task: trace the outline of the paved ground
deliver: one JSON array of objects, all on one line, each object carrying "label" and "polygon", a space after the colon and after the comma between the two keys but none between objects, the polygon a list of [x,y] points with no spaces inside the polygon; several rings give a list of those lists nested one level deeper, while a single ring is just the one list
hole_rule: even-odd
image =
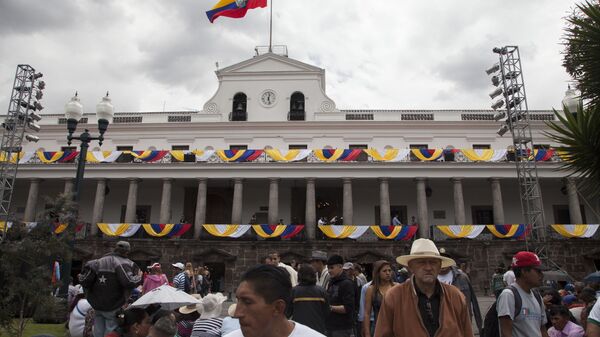
[{"label": "paved ground", "polygon": [[[482,315],[482,317],[484,317],[488,310],[495,300],[496,299],[492,296],[478,296],[478,300],[480,307]],[[220,317],[226,317],[227,315],[227,310],[229,307],[233,302],[229,301],[226,301],[223,305],[222,316]],[[478,332],[476,328],[475,324],[473,324],[473,330],[478,337]]]}]

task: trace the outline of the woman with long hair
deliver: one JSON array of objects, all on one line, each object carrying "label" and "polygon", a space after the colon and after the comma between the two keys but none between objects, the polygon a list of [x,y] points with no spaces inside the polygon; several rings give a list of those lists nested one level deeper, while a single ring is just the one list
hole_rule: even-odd
[{"label": "woman with long hair", "polygon": [[190,294],[196,293],[196,282],[195,271],[191,262],[187,262],[185,266],[185,270],[186,276],[188,279],[190,287]]},{"label": "woman with long hair", "polygon": [[[377,318],[382,301],[386,293],[390,289],[396,284],[392,278],[392,271],[390,262],[383,260],[379,260],[374,263],[373,268],[373,277],[371,285],[368,288],[365,297],[365,307],[363,319],[363,337],[371,337],[371,333],[374,329],[377,323]],[[371,320],[370,318],[373,311],[374,317],[373,326],[371,326]]]}]

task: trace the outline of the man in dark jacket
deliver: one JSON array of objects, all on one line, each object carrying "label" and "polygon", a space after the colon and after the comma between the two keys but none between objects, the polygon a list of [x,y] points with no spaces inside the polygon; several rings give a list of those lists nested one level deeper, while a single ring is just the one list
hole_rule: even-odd
[{"label": "man in dark jacket", "polygon": [[113,252],[95,260],[89,261],[84,267],[81,275],[80,280],[86,292],[86,297],[95,312],[94,337],[102,337],[111,332],[117,329],[118,325],[116,313],[126,302],[130,294],[132,289],[139,285],[142,279],[142,272],[136,264],[127,258],[130,251],[130,244],[125,241],[119,241],[116,246]]},{"label": "man in dark jacket", "polygon": [[326,290],[316,284],[316,271],[311,265],[303,264],[298,271],[298,278],[299,284],[292,289],[292,298],[291,313],[294,321],[305,325],[323,334],[326,334],[326,319],[330,311],[330,307],[328,303]]},{"label": "man in dark jacket", "polygon": [[[471,319],[474,318],[478,331],[481,333],[483,322],[480,309],[477,298],[469,278],[468,275],[461,270],[456,266],[452,266],[450,267],[442,268],[438,275],[438,280],[443,283],[453,285],[459,289],[463,294],[465,298]],[[440,252],[441,255],[449,258],[454,258],[441,247]]]},{"label": "man in dark jacket", "polygon": [[347,277],[343,271],[343,267],[344,261],[342,257],[338,255],[333,255],[327,260],[327,265],[330,276],[330,282],[327,290],[330,306],[330,314],[327,320],[328,337],[355,337],[354,326],[354,322],[356,317],[355,302],[355,287],[353,282]]}]

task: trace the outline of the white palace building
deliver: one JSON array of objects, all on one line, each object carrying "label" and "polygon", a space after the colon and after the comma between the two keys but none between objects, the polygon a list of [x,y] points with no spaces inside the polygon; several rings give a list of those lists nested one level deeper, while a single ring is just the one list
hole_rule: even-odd
[{"label": "white palace building", "polygon": [[[478,289],[482,290],[497,264],[508,260],[516,250],[523,249],[525,243],[506,232],[506,239],[496,238],[488,226],[456,227],[462,225],[519,225],[523,220],[510,133],[500,138],[492,110],[340,110],[326,92],[325,70],[293,59],[284,54],[265,53],[216,71],[218,82],[214,96],[207,101],[201,111],[147,112],[116,112],[101,149],[95,141],[90,145],[81,195],[80,218],[88,224],[77,236],[75,270],[82,261],[106,253],[114,236],[128,236],[134,248],[133,256],[139,263],[188,261],[210,265],[221,280],[221,290],[231,291],[242,268],[255,263],[270,249],[278,250],[285,260],[306,258],[314,248],[343,254],[347,259],[366,264],[406,252],[411,241],[385,240],[370,225],[390,225],[395,214],[403,225],[417,226],[405,237],[431,237],[468,264]],[[573,262],[569,271],[579,276],[600,267],[597,233],[569,240],[549,225],[557,224],[591,224],[600,222],[577,192],[574,182],[559,170],[560,157],[544,134],[546,121],[555,119],[552,111],[530,111],[537,152],[531,154],[537,161],[548,235],[564,257],[579,256],[581,261]],[[19,168],[12,208],[23,222],[34,222],[45,207],[44,199],[72,189],[76,170],[77,141],[67,148],[65,119],[62,113],[44,115],[39,143],[27,143]],[[282,240],[265,239],[246,224],[306,225]],[[81,118],[76,135],[86,127],[96,134],[96,116],[91,112]],[[179,238],[156,237],[157,232],[175,229],[164,224],[178,224]],[[327,224],[336,216],[338,226],[323,233],[317,226],[318,221]],[[448,237],[448,228],[460,238]],[[454,226],[439,230],[439,225]]]}]

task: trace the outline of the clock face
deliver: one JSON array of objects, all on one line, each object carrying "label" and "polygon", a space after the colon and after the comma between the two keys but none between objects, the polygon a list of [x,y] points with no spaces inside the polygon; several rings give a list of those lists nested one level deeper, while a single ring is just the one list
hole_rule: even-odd
[{"label": "clock face", "polygon": [[272,90],[265,90],[261,95],[260,99],[262,104],[267,107],[270,107],[274,105],[276,101],[276,95],[274,91]]}]

